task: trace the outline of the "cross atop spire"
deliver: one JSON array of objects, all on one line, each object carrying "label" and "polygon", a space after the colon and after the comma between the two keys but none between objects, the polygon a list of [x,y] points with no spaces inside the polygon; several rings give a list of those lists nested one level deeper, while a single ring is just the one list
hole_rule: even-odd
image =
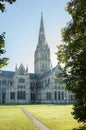
[{"label": "cross atop spire", "polygon": [[43,13],[41,11],[41,19],[40,24],[39,35],[38,44],[46,43],[45,42],[45,33],[44,28],[43,17]]}]

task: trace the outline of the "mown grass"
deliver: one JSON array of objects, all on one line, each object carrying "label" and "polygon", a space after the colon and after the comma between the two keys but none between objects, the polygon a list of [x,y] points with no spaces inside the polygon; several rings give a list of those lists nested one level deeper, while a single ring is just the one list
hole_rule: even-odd
[{"label": "mown grass", "polygon": [[[79,128],[83,125],[78,123],[77,122],[77,121],[73,119],[72,115],[71,114],[72,109],[72,105],[15,105],[11,106],[13,105],[8,105],[4,106],[0,105],[0,130],[37,130],[31,122],[22,111],[21,108],[21,107],[25,107],[27,111],[28,111],[37,118],[44,124],[48,127],[51,129],[49,130],[83,130],[82,128]],[[85,128],[84,130],[85,130],[86,130]]]},{"label": "mown grass", "polygon": [[31,122],[21,110],[21,108],[17,106],[0,106],[0,130],[37,130]]},{"label": "mown grass", "polygon": [[73,119],[72,114],[71,116],[72,109],[72,105],[35,105],[27,107],[26,108],[26,109],[42,122],[52,130],[83,130],[78,128],[81,127],[79,126],[83,126],[81,124],[77,123],[77,121]]}]

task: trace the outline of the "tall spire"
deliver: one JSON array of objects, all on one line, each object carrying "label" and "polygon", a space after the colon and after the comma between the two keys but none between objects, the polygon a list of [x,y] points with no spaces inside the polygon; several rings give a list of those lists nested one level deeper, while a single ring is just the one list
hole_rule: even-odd
[{"label": "tall spire", "polygon": [[40,23],[39,36],[38,43],[35,51],[34,60],[34,69],[35,73],[40,74],[42,74],[50,69],[50,50],[46,41],[45,36],[44,28],[43,19],[43,15],[41,12],[41,19]]},{"label": "tall spire", "polygon": [[41,15],[40,28],[40,32],[38,33],[43,33],[44,35],[44,30],[43,17],[43,13],[41,11]]},{"label": "tall spire", "polygon": [[41,11],[41,19],[40,24],[39,35],[38,44],[46,43],[45,42],[45,33],[44,28],[43,17],[43,13]]}]

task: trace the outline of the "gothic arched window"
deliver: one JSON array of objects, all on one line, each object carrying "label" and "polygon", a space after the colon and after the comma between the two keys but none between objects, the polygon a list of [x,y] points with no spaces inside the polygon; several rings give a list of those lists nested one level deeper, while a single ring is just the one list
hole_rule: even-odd
[{"label": "gothic arched window", "polygon": [[25,79],[23,78],[19,78],[19,83],[25,83]]},{"label": "gothic arched window", "polygon": [[26,96],[26,95],[25,91],[21,91],[23,90],[17,92],[17,99],[23,99],[24,100]]},{"label": "gothic arched window", "polygon": [[55,91],[54,94],[54,99],[57,100],[57,91]]},{"label": "gothic arched window", "polygon": [[6,85],[7,81],[6,83],[6,80],[2,80],[2,85]]}]

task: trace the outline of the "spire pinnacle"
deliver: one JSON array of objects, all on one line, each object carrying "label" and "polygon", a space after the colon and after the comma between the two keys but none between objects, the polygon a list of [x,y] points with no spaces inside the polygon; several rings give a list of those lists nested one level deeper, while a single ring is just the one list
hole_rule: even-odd
[{"label": "spire pinnacle", "polygon": [[41,11],[41,19],[40,23],[39,36],[38,43],[41,44],[39,43],[45,42],[45,35],[44,28],[43,17],[43,13]]},{"label": "spire pinnacle", "polygon": [[15,70],[16,72],[17,70],[17,65],[16,63]]},{"label": "spire pinnacle", "polygon": [[43,18],[43,13],[41,11],[41,17],[40,28],[40,32],[43,32],[44,34],[44,29]]},{"label": "spire pinnacle", "polygon": [[26,66],[26,72],[28,72],[28,66]]}]

